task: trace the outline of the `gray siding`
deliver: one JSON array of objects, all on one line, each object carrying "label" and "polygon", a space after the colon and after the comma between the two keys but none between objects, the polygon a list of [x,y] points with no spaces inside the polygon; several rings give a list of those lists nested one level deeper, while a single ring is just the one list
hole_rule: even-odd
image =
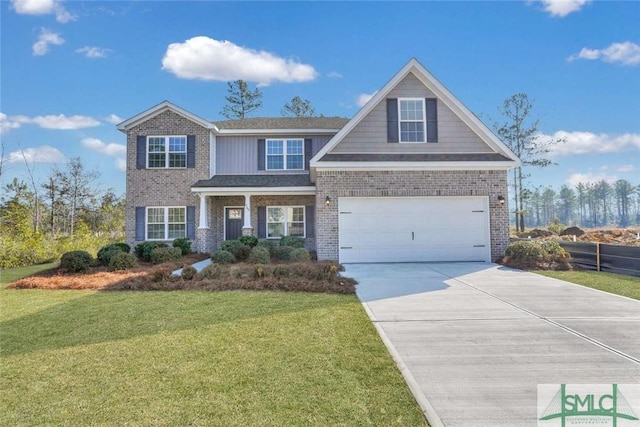
[{"label": "gray siding", "polygon": [[[495,151],[488,146],[470,129],[442,102],[438,100],[438,143],[411,144],[401,143],[387,143],[387,134],[386,100],[382,100],[330,153],[421,153],[430,152],[434,153],[491,152]],[[389,93],[388,98],[414,97],[419,98],[432,98],[437,97],[419,81],[413,74],[409,74]]]},{"label": "gray siding", "polygon": [[[216,174],[222,175],[229,174],[273,174],[275,171],[259,171],[257,167],[257,142],[258,138],[268,139],[272,137],[260,136],[217,136],[216,145]],[[312,155],[315,155],[332,137],[328,135],[286,136],[287,138],[312,138]],[[280,171],[276,173],[309,173],[306,171]],[[285,138],[281,136],[274,136],[271,138]]]}]

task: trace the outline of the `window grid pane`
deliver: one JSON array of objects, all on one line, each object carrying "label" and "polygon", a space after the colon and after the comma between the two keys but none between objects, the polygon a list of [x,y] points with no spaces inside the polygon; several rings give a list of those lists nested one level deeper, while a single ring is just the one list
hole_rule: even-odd
[{"label": "window grid pane", "polygon": [[288,224],[288,236],[304,237],[304,223],[297,223],[291,222],[289,223]]},{"label": "window grid pane", "polygon": [[164,152],[165,150],[165,142],[164,138],[153,137],[149,139],[148,147],[149,153],[153,153]]},{"label": "window grid pane", "polygon": [[148,227],[148,233],[147,238],[150,239],[164,239],[164,224],[149,224]]},{"label": "window grid pane", "polygon": [[185,221],[185,209],[183,208],[169,208],[168,216],[169,218],[169,223],[184,223]]},{"label": "window grid pane", "polygon": [[165,154],[163,153],[150,153],[149,156],[149,168],[164,168],[165,166]]},{"label": "window grid pane", "polygon": [[185,224],[169,224],[168,229],[168,240],[185,237],[186,235],[186,228]]},{"label": "window grid pane", "polygon": [[147,222],[150,223],[164,223],[164,208],[149,208],[148,211],[147,218]]},{"label": "window grid pane", "polygon": [[303,156],[301,155],[288,155],[287,158],[287,169],[303,169]]},{"label": "window grid pane", "polygon": [[282,223],[269,223],[268,226],[268,236],[269,238],[282,237],[285,235],[284,230],[284,224]]},{"label": "window grid pane", "polygon": [[172,168],[182,168],[186,167],[186,154],[184,153],[170,153],[169,156],[169,167]]},{"label": "window grid pane", "polygon": [[169,151],[172,152],[186,152],[186,138],[182,137],[170,137],[169,140]]},{"label": "window grid pane", "polygon": [[267,154],[283,154],[283,141],[281,140],[268,140],[267,149]]},{"label": "window grid pane", "polygon": [[284,168],[284,156],[282,155],[268,155],[267,158],[267,169],[270,170],[274,169],[279,170],[285,169]]}]

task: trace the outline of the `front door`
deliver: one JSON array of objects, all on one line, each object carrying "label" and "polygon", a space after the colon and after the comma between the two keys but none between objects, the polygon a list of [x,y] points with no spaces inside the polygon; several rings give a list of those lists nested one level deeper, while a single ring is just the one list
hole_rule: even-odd
[{"label": "front door", "polygon": [[237,239],[242,236],[242,230],[244,222],[244,208],[238,207],[225,207],[225,240],[233,240]]}]

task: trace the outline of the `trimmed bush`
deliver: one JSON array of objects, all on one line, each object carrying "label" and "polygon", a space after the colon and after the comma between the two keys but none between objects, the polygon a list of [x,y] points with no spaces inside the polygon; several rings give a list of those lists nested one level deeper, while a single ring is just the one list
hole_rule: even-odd
[{"label": "trimmed bush", "polygon": [[271,240],[261,240],[257,243],[257,247],[261,247],[266,248],[269,252],[272,255],[274,250],[277,246],[275,242]]},{"label": "trimmed bush", "polygon": [[180,248],[181,250],[182,255],[186,255],[190,253],[191,251],[191,244],[192,242],[187,238],[178,238],[173,241],[172,246],[175,248]]},{"label": "trimmed bush", "polygon": [[129,251],[125,251],[123,245],[129,248],[129,246],[125,244],[111,244],[103,247],[99,250],[96,257],[99,262],[104,266],[108,266],[112,257],[117,253],[128,253]]},{"label": "trimmed bush", "polygon": [[202,280],[211,279],[216,279],[221,277],[222,273],[222,268],[220,264],[213,263],[208,265],[198,273],[198,278]]},{"label": "trimmed bush", "polygon": [[129,253],[131,252],[131,246],[125,243],[116,243],[113,245],[117,246],[121,248],[122,252]]},{"label": "trimmed bush", "polygon": [[147,262],[151,262],[151,254],[154,249],[159,248],[165,248],[169,246],[165,243],[152,241],[148,241],[139,244],[134,248],[134,252],[137,257],[142,260]]},{"label": "trimmed bush", "polygon": [[164,246],[166,247],[157,247],[151,251],[150,259],[153,264],[161,264],[166,262],[175,261],[179,260],[182,256],[182,252],[180,248],[171,248]]},{"label": "trimmed bush", "polygon": [[94,260],[88,252],[84,251],[71,251],[63,254],[61,258],[60,265],[59,267],[71,272],[81,272],[85,271],[92,266]]},{"label": "trimmed bush", "polygon": [[160,269],[153,271],[151,274],[151,280],[154,282],[164,282],[169,280],[171,276],[172,272],[168,269]]},{"label": "trimmed bush", "polygon": [[276,277],[280,278],[284,277],[288,277],[291,273],[288,267],[284,265],[280,264],[279,264],[274,267],[273,272],[273,276]]},{"label": "trimmed bush", "polygon": [[245,236],[241,236],[238,240],[238,241],[247,246],[254,247],[258,244],[258,238],[252,235],[247,235]]},{"label": "trimmed bush", "polygon": [[291,254],[294,249],[293,247],[287,246],[279,246],[274,248],[273,253],[274,256],[277,260],[286,261],[290,260]]},{"label": "trimmed bush", "polygon": [[185,280],[191,280],[197,275],[197,271],[196,268],[191,265],[187,265],[183,267],[181,274],[182,279]]},{"label": "trimmed bush", "polygon": [[232,240],[228,241],[224,241],[221,245],[219,249],[231,252],[234,256],[237,262],[243,262],[247,260],[251,252],[252,246],[246,245],[239,240]]},{"label": "trimmed bush", "polygon": [[211,259],[216,263],[221,264],[228,264],[235,263],[236,259],[234,255],[230,252],[226,250],[220,249],[211,255]]},{"label": "trimmed bush", "polygon": [[293,236],[285,236],[280,239],[280,246],[283,246],[295,248],[304,248],[305,246],[305,239],[299,237]]},{"label": "trimmed bush", "polygon": [[302,248],[296,248],[291,251],[290,256],[290,260],[292,261],[301,262],[308,261],[311,259],[310,254],[306,249]]},{"label": "trimmed bush", "polygon": [[121,251],[115,253],[111,256],[108,268],[109,271],[126,270],[135,267],[137,260],[136,256],[132,254],[126,253]]},{"label": "trimmed bush", "polygon": [[529,240],[525,241],[518,241],[510,243],[506,249],[503,263],[516,268],[565,269],[570,268],[568,263],[570,256],[556,241],[548,241]]},{"label": "trimmed bush", "polygon": [[270,260],[270,256],[269,252],[266,248],[260,247],[254,247],[251,252],[248,258],[248,262],[254,264],[269,264]]}]

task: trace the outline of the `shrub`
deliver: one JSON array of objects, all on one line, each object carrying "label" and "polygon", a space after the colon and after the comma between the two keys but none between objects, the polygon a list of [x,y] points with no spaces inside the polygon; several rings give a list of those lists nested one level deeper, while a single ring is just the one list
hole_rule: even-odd
[{"label": "shrub", "polygon": [[134,267],[137,263],[137,259],[135,255],[127,253],[121,251],[115,253],[111,256],[108,268],[109,271],[126,270]]},{"label": "shrub", "polygon": [[304,248],[305,246],[305,239],[299,237],[293,236],[285,236],[280,239],[280,246],[283,246],[295,248]]},{"label": "shrub", "polygon": [[152,241],[149,241],[138,244],[134,249],[134,252],[137,257],[142,260],[147,262],[151,262],[151,254],[154,249],[159,248],[165,248],[169,246],[165,243]]},{"label": "shrub", "polygon": [[230,252],[226,250],[222,249],[220,249],[211,255],[211,259],[216,263],[221,264],[228,264],[235,263],[236,259],[234,255]]},{"label": "shrub", "polygon": [[191,265],[187,265],[183,267],[181,274],[182,279],[185,280],[191,280],[197,275],[197,271],[196,268]]},{"label": "shrub", "polygon": [[254,264],[269,264],[270,260],[270,256],[269,252],[266,248],[260,247],[254,247],[251,251],[248,258],[248,262]]},{"label": "shrub", "polygon": [[510,266],[522,268],[539,268],[546,269],[550,268],[567,269],[570,256],[556,241],[548,241],[529,240],[525,241],[518,241],[510,243],[506,248],[504,263]]},{"label": "shrub", "polygon": [[254,278],[258,279],[259,278],[264,278],[266,275],[266,273],[263,265],[260,265],[258,264],[254,266]]},{"label": "shrub", "polygon": [[94,260],[88,252],[84,251],[71,251],[63,254],[61,258],[60,267],[67,270],[71,272],[82,272],[87,270],[93,264]]},{"label": "shrub", "polygon": [[170,248],[165,246],[163,247],[157,247],[151,251],[150,259],[153,264],[160,264],[171,261],[176,261],[180,259],[182,255],[182,252],[180,248]]},{"label": "shrub", "polygon": [[285,261],[290,260],[290,258],[291,252],[295,249],[289,246],[278,246],[274,248],[273,253],[274,257],[278,260]]},{"label": "shrub", "polygon": [[160,269],[153,271],[151,274],[151,280],[154,282],[161,282],[169,280],[171,276],[172,272],[168,269]]},{"label": "shrub", "polygon": [[101,248],[98,252],[96,257],[99,262],[104,266],[108,266],[112,257],[117,253],[126,253],[130,252],[124,248],[123,245],[128,248],[129,246],[125,244],[110,244]]},{"label": "shrub", "polygon": [[291,273],[288,267],[284,265],[280,264],[279,264],[274,267],[273,272],[273,276],[276,277],[282,278],[283,277],[288,277]]},{"label": "shrub", "polygon": [[216,279],[221,277],[222,273],[222,267],[218,264],[213,263],[208,265],[197,274],[200,279]]},{"label": "shrub", "polygon": [[270,252],[268,253],[273,254],[274,250],[277,246],[275,242],[271,240],[261,240],[257,243],[257,247],[261,247],[265,248]]},{"label": "shrub", "polygon": [[242,262],[247,260],[251,252],[251,246],[246,245],[239,240],[229,240],[231,241],[226,241],[221,244],[220,249],[227,251],[232,253],[238,262]]},{"label": "shrub", "polygon": [[561,223],[557,218],[555,218],[548,224],[547,228],[548,230],[557,235],[558,235],[567,227]]},{"label": "shrub", "polygon": [[125,253],[129,253],[131,252],[131,248],[128,244],[124,243],[116,243],[113,245],[120,247],[121,251]]},{"label": "shrub", "polygon": [[245,245],[249,246],[253,248],[254,247],[258,244],[258,238],[252,235],[245,235],[247,236],[242,236],[237,240],[240,242]]},{"label": "shrub", "polygon": [[190,253],[191,251],[191,244],[192,242],[187,238],[178,238],[173,241],[172,247],[176,248],[180,248],[181,250],[182,255],[186,255]]},{"label": "shrub", "polygon": [[306,249],[302,248],[296,248],[291,251],[290,256],[290,260],[298,262],[309,261],[311,258],[309,253]]}]

